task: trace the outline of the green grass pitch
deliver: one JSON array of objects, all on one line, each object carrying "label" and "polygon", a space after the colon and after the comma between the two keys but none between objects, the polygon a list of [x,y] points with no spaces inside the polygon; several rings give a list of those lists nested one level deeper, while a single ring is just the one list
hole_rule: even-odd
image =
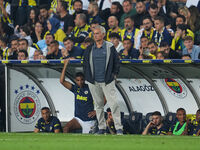
[{"label": "green grass pitch", "polygon": [[31,133],[0,133],[0,150],[130,150],[136,150],[140,149],[149,150],[200,150],[200,137],[184,136],[152,136],[130,135],[125,135],[121,136],[113,135],[92,135],[70,134],[47,134],[41,133],[37,134]]}]

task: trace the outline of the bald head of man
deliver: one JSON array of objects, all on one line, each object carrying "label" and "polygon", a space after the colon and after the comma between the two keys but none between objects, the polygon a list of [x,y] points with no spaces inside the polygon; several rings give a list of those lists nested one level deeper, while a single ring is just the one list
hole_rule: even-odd
[{"label": "bald head of man", "polygon": [[108,24],[110,29],[114,29],[118,27],[118,22],[119,24],[117,17],[113,16],[110,16],[108,19]]}]

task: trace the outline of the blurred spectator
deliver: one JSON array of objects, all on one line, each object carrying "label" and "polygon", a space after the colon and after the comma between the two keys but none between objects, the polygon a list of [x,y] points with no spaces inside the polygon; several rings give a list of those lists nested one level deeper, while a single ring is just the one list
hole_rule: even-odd
[{"label": "blurred spectator", "polygon": [[200,47],[196,45],[194,45],[194,41],[192,37],[190,36],[186,36],[184,39],[184,43],[185,47],[182,52],[182,55],[189,54],[190,54],[191,58],[191,59],[195,60],[199,59],[200,49]]},{"label": "blurred spectator", "polygon": [[3,36],[8,39],[12,36],[14,31],[12,27],[9,26],[6,22],[0,21],[0,35]]},{"label": "blurred spectator", "polygon": [[165,58],[164,52],[160,51],[159,50],[156,54],[156,59],[160,60],[164,60]]},{"label": "blurred spectator", "polygon": [[171,44],[172,38],[169,32],[165,26],[164,27],[164,22],[165,22],[164,18],[160,16],[154,18],[155,30],[153,35],[153,39],[152,40],[156,42],[159,47],[160,45],[160,43],[164,41],[168,43],[170,46]]},{"label": "blurred spectator", "polygon": [[70,13],[69,15],[67,10],[68,6],[68,2],[64,1],[58,1],[57,12],[58,16],[57,17],[60,21],[60,25],[62,30],[68,35],[70,34],[72,30],[74,25],[73,16],[70,15]]},{"label": "blurred spectator", "polygon": [[121,17],[120,21],[120,25],[118,25],[122,28],[126,27],[125,26],[124,22],[126,17],[128,16],[132,16],[136,14],[136,10],[134,7],[133,9],[132,0],[124,0],[123,3],[123,9],[124,13]]},{"label": "blurred spectator", "polygon": [[98,21],[100,25],[104,26],[105,28],[106,24],[105,21],[100,17],[99,12],[98,4],[95,2],[90,2],[89,6],[88,7],[88,16],[89,14],[88,22],[89,26],[92,22],[93,21]]},{"label": "blurred spectator", "polygon": [[21,26],[26,24],[27,22],[29,11],[32,7],[36,7],[37,3],[36,4],[36,0],[12,0],[11,5],[12,17],[14,20],[15,25],[17,25]]},{"label": "blurred spectator", "polygon": [[190,18],[189,19],[188,24],[190,27],[190,28],[194,33],[198,31],[199,29],[200,31],[200,24],[199,19],[200,21],[200,16],[198,8],[194,6],[191,6],[189,9],[190,14]]},{"label": "blurred spectator", "polygon": [[62,56],[61,49],[59,49],[59,42],[55,40],[50,43],[50,48],[46,56],[47,59],[60,59]]},{"label": "blurred spectator", "polygon": [[75,46],[81,46],[81,44],[84,40],[89,34],[89,25],[85,22],[87,22],[86,18],[87,19],[85,14],[81,13],[82,14],[77,14],[76,19],[74,21],[76,26],[73,29],[70,35],[70,38],[71,36],[74,40]]},{"label": "blurred spectator", "polygon": [[177,52],[171,49],[168,43],[166,42],[161,42],[160,47],[160,51],[164,53],[164,57],[167,59],[181,59],[181,55]]},{"label": "blurred spectator", "polygon": [[31,34],[31,37],[33,41],[33,43],[36,43],[44,38],[44,33],[45,35],[43,26],[41,22],[37,21],[35,24],[34,30]]},{"label": "blurred spectator", "polygon": [[2,59],[4,60],[8,60],[8,59],[10,55],[10,50],[7,45],[7,39],[4,37],[0,36],[0,51],[2,51]]},{"label": "blurred spectator", "polygon": [[187,30],[187,25],[183,24],[179,24],[178,26],[177,24],[177,29],[174,37],[172,41],[171,46],[172,49],[180,52],[181,51],[185,48],[184,44],[182,43],[184,43],[184,39],[186,36],[190,36],[194,38],[194,35],[192,31],[188,29]]},{"label": "blurred spectator", "polygon": [[29,14],[28,18],[27,25],[31,31],[29,32],[32,34],[34,32],[36,23],[38,21],[39,11],[37,8],[31,8]]},{"label": "blurred spectator", "polygon": [[28,58],[28,54],[26,50],[19,50],[17,59],[20,60],[27,60]]},{"label": "blurred spectator", "polygon": [[34,53],[34,60],[38,60],[45,59],[45,56],[43,56],[43,52],[40,50],[36,49]]},{"label": "blurred spectator", "polygon": [[[75,20],[77,14],[84,13],[86,16],[87,14],[87,10],[83,10],[83,4],[82,0],[74,0],[73,3],[74,13],[72,14],[74,19],[72,20]],[[88,7],[87,6],[87,8],[88,8]]]},{"label": "blurred spectator", "polygon": [[91,38],[93,38],[93,31],[95,28],[95,27],[99,25],[98,21],[93,21],[90,26],[90,30],[88,31],[90,31],[88,36]]},{"label": "blurred spectator", "polygon": [[118,33],[113,32],[113,34],[112,32],[109,36],[111,42],[114,46],[116,50],[118,53],[123,49],[124,49],[123,44],[120,40],[120,37]]},{"label": "blurred spectator", "polygon": [[11,19],[11,5],[9,0],[0,0],[0,11],[1,9],[0,19],[1,21],[0,22],[3,22],[7,24],[12,27],[13,27],[13,23]]},{"label": "blurred spectator", "polygon": [[150,42],[152,40],[154,32],[153,23],[150,17],[146,16],[147,17],[144,17],[142,22],[143,26],[142,24],[143,28],[138,32],[136,43],[136,49],[139,49],[140,45],[141,40],[140,42],[142,36],[146,36]]},{"label": "blurred spectator", "polygon": [[[43,55],[46,56],[51,47],[50,48],[50,43],[55,40],[54,35],[50,33],[49,32],[46,36],[45,41],[43,42],[45,42],[42,49]],[[59,44],[59,49],[62,49],[63,47],[60,42]]]},{"label": "blurred spectator", "polygon": [[122,30],[119,28],[118,23],[119,25],[119,23],[116,17],[115,16],[111,16],[108,18],[108,22],[109,30],[107,32],[106,40],[109,41],[110,41],[109,35],[112,33],[118,33],[120,37],[121,33]]},{"label": "blurred spectator", "polygon": [[186,23],[186,18],[182,15],[178,15],[175,22],[176,22],[175,25],[174,31],[175,30],[176,31],[177,30],[177,26],[180,24],[182,24],[186,25],[187,29],[187,36],[192,36],[194,39],[194,34],[190,29],[190,28]]},{"label": "blurred spectator", "polygon": [[140,54],[139,59],[148,59],[150,54],[148,47],[149,40],[146,36],[142,36],[140,39],[140,43],[141,42],[139,50]]},{"label": "blurred spectator", "polygon": [[116,16],[118,20],[119,21],[123,13],[123,9],[121,4],[119,2],[116,1],[112,2],[112,3],[110,8],[106,8],[105,10],[100,11],[100,15],[103,20],[106,21],[107,21],[110,16]]},{"label": "blurred spectator", "polygon": [[45,31],[47,31],[48,30],[47,25],[47,21],[49,18],[48,9],[48,5],[42,5],[38,7],[40,8],[39,9],[40,13],[38,17],[39,21],[43,24],[44,30]]},{"label": "blurred spectator", "polygon": [[157,17],[159,12],[158,6],[157,5],[153,3],[153,5],[152,3],[149,7],[148,13],[149,11],[149,15],[152,21],[154,21],[155,17]]},{"label": "blurred spectator", "polygon": [[27,40],[28,41],[28,45],[30,46],[34,43],[33,42],[30,35],[30,30],[28,26],[26,25],[19,27],[19,26],[18,24],[15,28],[14,32],[16,36],[20,38],[20,39],[24,39],[23,38]]},{"label": "blurred spectator", "polygon": [[169,0],[158,0],[158,3],[157,4],[159,8],[159,12],[162,14],[165,14],[167,17],[172,18],[176,18],[178,13],[177,8],[178,7],[176,3],[174,3]]},{"label": "blurred spectator", "polygon": [[184,60],[190,60],[191,58],[192,57],[188,54],[184,55],[182,55],[181,59]]},{"label": "blurred spectator", "polygon": [[83,45],[83,49],[87,49],[87,47],[93,44],[94,44],[94,40],[91,38],[87,37],[84,41],[82,45]]},{"label": "blurred spectator", "polygon": [[137,49],[133,48],[131,40],[127,38],[126,37],[123,41],[123,45],[124,49],[122,49],[119,53],[120,59],[138,59],[139,55],[139,51]]},{"label": "blurred spectator", "polygon": [[178,12],[181,16],[182,14],[185,18],[186,19],[185,24],[189,25],[189,20],[191,16],[189,9],[185,6],[181,7],[178,8]]},{"label": "blurred spectator", "polygon": [[133,42],[133,47],[135,47],[135,45],[136,39],[135,41],[136,37],[137,33],[138,35],[139,29],[135,28],[134,24],[134,20],[133,17],[127,16],[128,17],[124,18],[124,27],[126,27],[122,30],[121,34],[121,38],[122,42],[125,38],[127,38],[131,39],[132,44]]},{"label": "blurred spectator", "polygon": [[136,28],[141,29],[142,28],[141,24],[142,26],[143,17],[147,15],[148,14],[146,10],[146,6],[144,2],[142,1],[138,1],[136,4],[136,10],[137,14],[134,15],[134,19],[135,25]]},{"label": "blurred spectator", "polygon": [[149,54],[150,57],[152,57],[152,59],[156,59],[156,54],[158,50],[158,46],[157,43],[150,41],[148,44],[148,48],[150,53]]},{"label": "blurred spectator", "polygon": [[18,50],[19,45],[18,40],[18,38],[13,38],[12,40],[11,38],[10,45],[11,45],[10,52],[10,57],[9,55],[8,59],[16,60],[15,59],[17,60]]},{"label": "blurred spectator", "polygon": [[68,37],[64,39],[63,42],[65,47],[63,48],[62,49],[62,56],[64,59],[69,58],[77,59],[81,59],[83,54],[83,49],[82,49],[79,47],[75,47],[74,44],[73,38]]},{"label": "blurred spectator", "polygon": [[28,44],[28,40],[26,39],[21,39],[17,42],[19,42],[19,45],[18,50],[23,50],[27,51],[29,60],[33,60],[34,52],[35,52],[35,48],[29,46]]},{"label": "blurred spectator", "polygon": [[47,23],[48,31],[46,32],[44,38],[46,38],[46,34],[50,33],[54,35],[55,39],[56,40],[62,42],[65,37],[66,37],[66,35],[62,29],[60,29],[60,23],[58,19],[54,17],[53,17],[51,18],[47,21]]}]

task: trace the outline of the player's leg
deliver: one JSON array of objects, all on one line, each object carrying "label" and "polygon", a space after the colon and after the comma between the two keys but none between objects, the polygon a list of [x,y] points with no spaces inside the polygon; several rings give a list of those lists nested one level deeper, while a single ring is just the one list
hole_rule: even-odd
[{"label": "player's leg", "polygon": [[72,120],[67,123],[63,129],[64,134],[65,133],[68,133],[72,132],[72,131],[77,129],[81,129],[81,126],[78,121],[74,118]]},{"label": "player's leg", "polygon": [[101,86],[97,83],[94,84],[96,85],[89,83],[88,83],[90,91],[92,95],[94,101],[94,105],[96,112],[97,119],[99,124],[98,125],[99,129],[106,129],[106,124],[104,116],[104,99],[103,92]]},{"label": "player's leg", "polygon": [[117,92],[115,86],[115,81],[111,82],[111,83],[106,85],[103,87],[103,91],[105,95],[108,105],[111,109],[112,115],[113,117],[116,130],[121,129],[123,128],[121,124],[121,116],[119,106],[117,100]]},{"label": "player's leg", "polygon": [[89,131],[90,131],[93,126],[94,128],[95,123],[94,119],[93,121],[85,121],[84,123],[84,120],[81,126],[82,126],[82,133],[89,133]]}]

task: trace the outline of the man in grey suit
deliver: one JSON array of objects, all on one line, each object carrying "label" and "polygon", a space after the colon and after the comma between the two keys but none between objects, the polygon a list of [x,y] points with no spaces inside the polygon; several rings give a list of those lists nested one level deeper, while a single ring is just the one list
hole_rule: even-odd
[{"label": "man in grey suit", "polygon": [[115,85],[115,80],[116,76],[119,72],[119,57],[115,48],[110,42],[104,41],[104,38],[106,33],[105,28],[101,26],[97,26],[94,30],[94,44],[89,46],[85,51],[84,56],[84,61],[83,66],[84,70],[85,78],[88,83],[90,90],[94,100],[95,104],[96,115],[98,120],[99,126],[98,124],[99,130],[98,134],[104,134],[106,130],[106,124],[104,116],[104,95],[106,99],[108,104],[111,109],[114,121],[114,124],[118,135],[123,134],[123,130],[122,129],[120,111],[119,106],[117,102],[117,95]]}]

